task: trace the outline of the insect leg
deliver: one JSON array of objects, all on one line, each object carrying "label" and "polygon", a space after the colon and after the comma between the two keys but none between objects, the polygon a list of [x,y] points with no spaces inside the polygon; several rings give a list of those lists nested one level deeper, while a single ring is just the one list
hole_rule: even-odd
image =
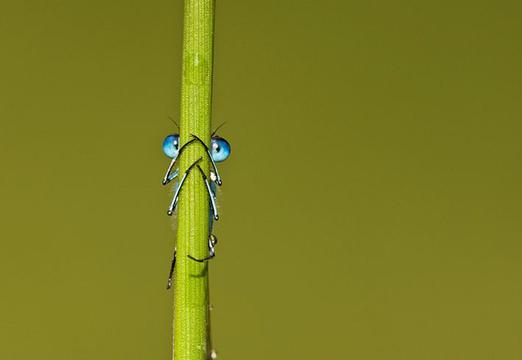
[{"label": "insect leg", "polygon": [[217,168],[217,167],[211,155],[210,150],[203,140],[200,139],[200,138],[193,134],[190,135],[195,139],[192,140],[197,140],[199,143],[203,145],[210,160],[215,174],[216,176],[216,183],[220,186],[222,185],[222,181],[218,171]]},{"label": "insect leg", "polygon": [[171,160],[171,161],[168,168],[163,180],[162,183],[164,185],[168,184],[172,179],[171,178],[171,174],[172,168],[177,159],[177,156]]},{"label": "insect leg", "polygon": [[196,166],[198,162],[202,160],[201,156],[198,160],[197,160],[191,165],[189,167],[185,172],[182,177],[181,180],[176,189],[175,194],[169,207],[167,212],[170,217],[173,213],[177,205],[179,198],[179,194],[182,187],[188,175],[193,168],[195,166]]},{"label": "insect leg", "polygon": [[203,178],[210,198],[211,210],[212,212],[209,216],[209,230],[210,234],[208,240],[209,256],[201,259],[197,259],[189,254],[188,257],[193,260],[199,262],[203,262],[211,259],[215,257],[215,247],[218,241],[217,237],[212,234],[213,220],[218,220],[219,218],[217,210],[217,206],[215,200],[215,195],[210,184],[206,175],[202,169],[198,164],[197,166]]},{"label": "insect leg", "polygon": [[163,180],[162,183],[164,185],[168,184],[170,181],[178,175],[177,171],[176,170],[174,174],[171,174],[172,170],[173,167],[175,163],[180,156],[184,149],[190,144],[195,141],[197,140],[193,139],[183,145],[179,150],[176,156],[171,161],[168,168]]},{"label": "insect leg", "polygon": [[204,172],[198,164],[197,167],[201,174],[204,180],[211,202],[212,210],[214,215],[214,219],[218,221],[219,217],[217,207],[215,199],[215,195],[211,188],[210,184],[207,177]]},{"label": "insect leg", "polygon": [[209,256],[206,257],[202,259],[198,259],[194,257],[189,254],[188,257],[193,260],[199,262],[204,262],[211,259],[215,257],[215,247],[218,241],[217,237],[215,235],[211,234],[210,234],[208,242],[209,252]]},{"label": "insect leg", "polygon": [[179,169],[178,168],[173,171],[168,173],[166,176],[166,180],[163,180],[163,183],[166,184],[173,180],[174,178],[178,177],[179,173]]},{"label": "insect leg", "polygon": [[170,269],[169,276],[166,289],[170,289],[172,285],[172,279],[175,266],[176,262],[176,254],[177,250],[175,247],[174,251]]}]

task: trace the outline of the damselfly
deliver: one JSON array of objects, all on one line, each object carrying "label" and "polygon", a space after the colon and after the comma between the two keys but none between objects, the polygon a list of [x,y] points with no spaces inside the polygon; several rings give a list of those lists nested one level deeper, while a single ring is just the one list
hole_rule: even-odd
[{"label": "damselfly", "polygon": [[[174,195],[167,212],[169,216],[173,214],[178,203],[180,192],[186,179],[193,169],[197,169],[199,173],[203,178],[210,199],[209,232],[208,240],[209,254],[207,257],[200,259],[194,257],[189,254],[188,257],[193,260],[199,262],[203,262],[212,259],[215,255],[215,247],[217,243],[217,237],[212,234],[213,221],[219,219],[216,201],[216,184],[220,186],[222,182],[216,164],[225,160],[229,157],[231,149],[228,141],[216,134],[217,129],[211,134],[211,146],[209,148],[204,141],[195,135],[191,135],[191,139],[180,148],[180,138],[179,134],[172,134],[167,136],[163,142],[163,151],[165,155],[172,159],[163,180],[163,185],[167,185],[171,181],[180,176],[179,167],[174,167],[184,150],[189,146],[199,144],[204,147],[205,151],[211,162],[212,166],[210,173],[210,181],[203,170],[198,163],[203,159],[200,158],[190,165],[181,177],[181,180],[174,185]],[[167,290],[172,286],[172,278],[176,261],[176,248],[174,252],[168,279]]]}]

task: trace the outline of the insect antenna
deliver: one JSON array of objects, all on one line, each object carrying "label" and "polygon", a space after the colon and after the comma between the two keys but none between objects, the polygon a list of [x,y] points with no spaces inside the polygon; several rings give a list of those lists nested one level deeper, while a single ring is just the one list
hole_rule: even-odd
[{"label": "insect antenna", "polygon": [[176,125],[176,126],[178,130],[179,133],[180,129],[180,128],[178,123],[170,116],[167,117]]},{"label": "insect antenna", "polygon": [[215,136],[218,131],[222,126],[226,124],[226,121],[222,123],[214,130],[215,131],[211,134],[211,138]]}]

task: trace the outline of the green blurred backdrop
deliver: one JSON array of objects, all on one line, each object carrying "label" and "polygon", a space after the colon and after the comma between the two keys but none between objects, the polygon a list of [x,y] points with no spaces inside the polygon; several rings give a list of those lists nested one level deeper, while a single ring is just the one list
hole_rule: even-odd
[{"label": "green blurred backdrop", "polygon": [[[216,27],[214,125],[228,121],[220,133],[232,142],[233,154],[221,167],[224,183],[219,199],[222,216],[215,229],[220,241],[211,269],[213,339],[221,359],[522,359],[522,239],[521,212],[522,26],[520,1],[275,1],[217,1]],[[166,212],[170,194],[160,183],[168,162],[160,150],[163,137],[175,129],[168,117],[178,118],[181,69],[182,2],[169,0],[135,1],[4,0],[0,6],[0,155],[1,240],[0,355],[1,360],[50,359],[170,359],[172,293],[164,289],[175,234]]]}]

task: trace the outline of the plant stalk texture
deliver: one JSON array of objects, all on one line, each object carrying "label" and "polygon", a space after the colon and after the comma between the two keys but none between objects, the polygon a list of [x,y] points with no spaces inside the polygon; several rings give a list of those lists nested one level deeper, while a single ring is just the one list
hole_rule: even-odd
[{"label": "plant stalk texture", "polygon": [[[200,263],[187,258],[188,253],[196,258],[205,258],[209,252],[208,244],[209,228],[209,197],[202,177],[197,168],[192,169],[181,191],[178,210],[177,257],[174,290],[174,340],[173,359],[178,360],[208,360],[211,353],[208,272],[208,262]],[[197,135],[210,146],[213,57],[214,0],[184,0],[183,57],[180,132],[181,144],[187,143],[191,138],[191,134]],[[184,173],[190,165],[202,157],[199,164],[208,176],[210,163],[203,146],[193,142],[182,154],[180,160],[180,174]]]}]

